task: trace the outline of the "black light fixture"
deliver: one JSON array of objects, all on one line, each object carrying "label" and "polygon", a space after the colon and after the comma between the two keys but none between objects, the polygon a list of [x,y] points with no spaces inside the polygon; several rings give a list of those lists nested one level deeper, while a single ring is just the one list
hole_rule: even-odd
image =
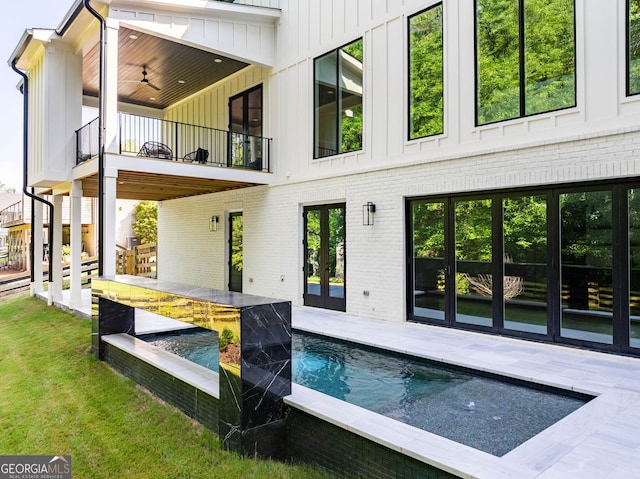
[{"label": "black light fixture", "polygon": [[363,205],[363,226],[369,226],[374,225],[374,213],[376,212],[376,208],[375,204],[371,202],[367,202],[367,203]]},{"label": "black light fixture", "polygon": [[209,231],[214,232],[212,231],[217,231],[218,228],[219,218],[218,216],[212,216],[210,217],[209,226]]}]

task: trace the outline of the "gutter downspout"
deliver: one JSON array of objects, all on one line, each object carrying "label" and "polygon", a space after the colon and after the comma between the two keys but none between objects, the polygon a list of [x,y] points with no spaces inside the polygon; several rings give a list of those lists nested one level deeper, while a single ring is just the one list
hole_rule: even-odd
[{"label": "gutter downspout", "polygon": [[[35,281],[34,268],[35,255],[33,243],[34,243],[34,236],[33,232],[34,224],[33,220],[34,216],[33,200],[43,203],[49,207],[49,221],[48,236],[49,248],[53,247],[53,236],[54,226],[53,222],[54,214],[54,205],[50,202],[33,194],[34,187],[30,193],[27,188],[28,170],[28,88],[29,83],[28,76],[16,67],[16,59],[14,58],[11,64],[12,69],[23,78],[23,87],[22,89],[23,99],[23,193],[32,199],[31,243],[30,241],[30,267],[31,273],[30,280],[32,285]],[[51,259],[51,251],[48,267],[48,280],[53,281],[53,265]]]},{"label": "gutter downspout", "polygon": [[105,148],[104,141],[104,96],[103,92],[105,83],[104,74],[105,70],[104,66],[105,24],[105,20],[90,4],[90,0],[83,0],[85,8],[100,22],[100,40],[99,63],[99,79],[98,94],[99,104],[98,127],[98,195],[99,199],[98,206],[98,222],[99,238],[98,261],[98,276],[104,276],[104,250],[105,246],[104,237],[104,223],[105,219],[104,208],[104,152]]}]

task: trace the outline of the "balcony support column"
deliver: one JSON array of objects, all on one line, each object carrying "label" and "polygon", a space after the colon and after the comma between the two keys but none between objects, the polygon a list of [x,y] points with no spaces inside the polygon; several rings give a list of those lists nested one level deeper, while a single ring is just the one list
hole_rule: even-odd
[{"label": "balcony support column", "polygon": [[104,138],[105,152],[110,153],[119,153],[118,128],[118,55],[118,41],[119,21],[107,17],[106,21],[105,38],[106,42],[105,49],[105,82],[103,94],[104,96]]},{"label": "balcony support column", "polygon": [[63,195],[53,195],[54,214],[53,218],[49,218],[49,227],[53,227],[53,244],[49,244],[49,260],[52,265],[52,276],[49,280],[48,291],[48,304],[51,305],[62,299],[62,211]]},{"label": "balcony support column", "polygon": [[116,215],[117,211],[116,204],[116,194],[118,170],[114,168],[105,168],[104,181],[104,197],[102,198],[104,211],[104,231],[101,237],[105,243],[99,246],[103,251],[104,256],[103,275],[108,277],[115,276],[116,272]]},{"label": "balcony support column", "polygon": [[[43,207],[41,202],[37,201],[32,201],[32,206],[33,210],[32,221],[33,246],[34,254],[34,260],[31,266],[33,268],[34,278],[30,291],[31,296],[44,292],[43,281],[44,236],[43,231]],[[42,195],[38,195],[37,196],[42,197]]]},{"label": "balcony support column", "polygon": [[81,294],[82,282],[81,283],[82,250],[82,181],[74,180],[72,183],[70,202],[70,240],[71,254],[70,277],[70,293],[69,306],[71,310],[79,309],[82,305],[82,298]]}]

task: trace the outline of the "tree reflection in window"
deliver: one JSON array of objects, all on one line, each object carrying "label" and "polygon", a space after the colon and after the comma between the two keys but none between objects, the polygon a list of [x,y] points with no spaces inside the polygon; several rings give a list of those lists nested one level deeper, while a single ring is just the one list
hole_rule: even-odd
[{"label": "tree reflection in window", "polygon": [[479,125],[575,106],[575,47],[574,0],[476,0],[477,97],[477,121]]},{"label": "tree reflection in window", "polygon": [[444,112],[443,41],[443,27],[442,4],[439,4],[409,18],[409,140],[443,133],[444,129],[443,118]]},{"label": "tree reflection in window", "polygon": [[627,94],[632,95],[640,93],[640,0],[628,0],[628,23],[627,27],[628,35],[628,59],[627,72],[628,76],[627,83]]}]

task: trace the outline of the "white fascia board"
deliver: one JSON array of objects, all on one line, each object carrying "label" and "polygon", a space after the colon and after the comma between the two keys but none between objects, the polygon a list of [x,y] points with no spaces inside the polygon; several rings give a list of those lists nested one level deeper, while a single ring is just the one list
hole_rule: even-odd
[{"label": "white fascia board", "polygon": [[55,30],[49,29],[26,29],[13,52],[8,61],[10,67],[15,59],[17,65],[23,56],[29,49],[34,41],[42,43],[49,43],[54,39],[59,37]]},{"label": "white fascia board", "polygon": [[75,0],[68,11],[65,15],[55,31],[64,31],[74,20],[78,13],[84,6],[84,0]]},{"label": "white fascia board", "polygon": [[15,59],[16,63],[26,48],[28,44],[32,37],[32,34],[30,30],[25,30],[19,41],[8,60],[9,67],[10,67]]},{"label": "white fascia board", "polygon": [[117,9],[129,7],[136,8],[155,9],[163,11],[176,12],[183,14],[195,14],[220,17],[224,17],[237,20],[249,20],[266,22],[274,24],[281,18],[281,10],[277,9],[258,6],[250,6],[213,0],[112,0],[109,2],[111,8]]},{"label": "white fascia board", "polygon": [[12,53],[8,61],[10,66],[14,60],[19,61],[32,39],[44,42],[50,42],[52,39],[60,36],[57,32],[64,32],[76,18],[78,14],[84,7],[84,0],[74,0],[71,6],[56,29],[44,28],[33,28],[25,30],[15,49]]},{"label": "white fascia board", "polygon": [[234,168],[197,165],[175,161],[159,161],[143,157],[119,155],[115,154],[105,154],[105,167],[135,172],[171,175],[187,177],[195,177],[204,179],[234,181],[246,183],[254,183],[262,185],[269,185],[273,183],[274,179],[274,174],[260,171]]}]

